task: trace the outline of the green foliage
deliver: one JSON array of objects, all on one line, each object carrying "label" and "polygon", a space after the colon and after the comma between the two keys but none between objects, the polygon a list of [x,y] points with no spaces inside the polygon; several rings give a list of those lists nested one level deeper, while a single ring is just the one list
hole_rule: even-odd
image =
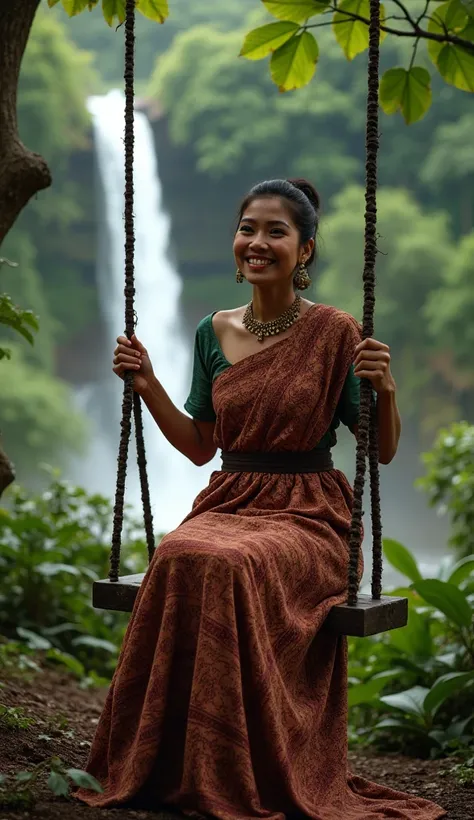
[{"label": "green foliage", "polygon": [[[268,77],[264,76],[254,60],[237,61],[241,36],[238,31],[224,32],[211,25],[201,25],[176,36],[170,49],[159,59],[149,86],[149,93],[164,109],[168,116],[170,135],[175,143],[192,145],[199,171],[216,178],[237,174],[250,180],[277,171],[279,176],[302,175],[316,177],[320,186],[331,192],[362,171],[362,163],[353,150],[354,89],[347,89],[347,76],[339,83],[340,57],[326,53],[326,80],[319,85],[317,98],[308,86],[298,95],[280,95]],[[258,50],[260,41],[256,39],[247,43],[248,48]],[[293,143],[292,150],[288,152],[288,143]],[[298,70],[296,60],[292,66]]]},{"label": "green foliage", "polygon": [[87,433],[85,421],[72,406],[70,387],[65,383],[26,363],[19,348],[15,347],[15,364],[0,360],[0,380],[2,384],[2,400],[0,404],[0,427],[11,458],[17,467],[17,474],[34,474],[39,462],[51,459],[61,464],[64,460],[64,453],[80,452],[85,442]]},{"label": "green foliage", "polygon": [[[81,679],[92,670],[102,677],[108,677],[115,666],[119,647],[126,624],[126,617],[121,613],[95,611],[91,604],[91,585],[94,580],[107,577],[112,523],[113,505],[109,500],[68,484],[53,473],[49,489],[34,496],[15,486],[11,494],[9,510],[0,508],[0,540],[2,544],[0,559],[0,632],[11,638],[20,637],[31,649],[45,653],[48,662],[64,665]],[[142,571],[146,564],[146,549],[138,523],[126,512],[123,532],[124,554],[121,567],[125,574]]]},{"label": "green foliage", "polygon": [[26,144],[43,155],[49,161],[54,157],[56,166],[68,156],[72,150],[86,147],[86,140],[89,118],[85,105],[85,96],[92,86],[94,75],[91,66],[91,55],[78,49],[65,35],[64,26],[40,7],[37,13],[22,63],[18,92],[19,98],[18,114],[20,135]]},{"label": "green foliage", "polygon": [[[2,251],[12,261],[6,265],[0,265],[1,290],[5,291],[12,303],[24,305],[28,310],[20,309],[20,314],[26,314],[28,335],[24,338],[31,344],[22,346],[24,356],[27,361],[51,372],[53,365],[54,322],[49,311],[45,296],[43,283],[36,267],[36,253],[31,239],[25,231],[15,227],[6,238],[2,246]],[[18,340],[17,331],[5,324],[0,330],[0,340],[8,345],[13,340]],[[41,333],[36,333],[33,341],[32,330],[38,330],[38,325],[41,325]]]},{"label": "green foliage", "polygon": [[[408,67],[391,67],[383,74],[380,91],[380,100],[385,113],[392,114],[400,110],[407,124],[417,121],[425,115],[431,104],[431,85],[430,74],[424,66],[414,64],[420,42],[427,42],[427,55],[432,65],[446,83],[465,91],[474,91],[474,20],[471,9],[466,0],[448,0],[432,9],[429,0],[420,11],[412,0],[408,3],[397,2],[397,11],[405,15],[393,18],[401,21],[398,27],[386,21],[385,5],[380,4],[380,43],[386,38],[413,37],[414,49]],[[262,59],[271,51],[271,76],[281,92],[305,86],[314,75],[318,52],[318,46],[309,30],[324,26],[331,22],[334,36],[347,59],[351,60],[368,49],[369,41],[368,25],[370,14],[369,0],[341,0],[337,3],[308,0],[285,2],[277,0],[261,0],[267,11],[283,23],[293,23],[296,27],[292,29],[291,39],[279,43],[276,39],[270,48],[251,49],[248,45],[261,38],[270,24],[247,33],[241,55],[251,59]],[[306,48],[296,46],[297,41],[307,43]],[[292,78],[283,82],[281,78],[287,74]],[[279,65],[279,71],[275,72],[274,65]]]},{"label": "green foliage", "polygon": [[429,495],[431,505],[437,507],[440,514],[449,516],[452,534],[449,542],[459,556],[470,556],[474,551],[474,427],[465,422],[454,423],[450,428],[441,430],[431,451],[424,454],[423,459],[426,466],[426,475],[417,482]]},{"label": "green foliage", "polygon": [[0,775],[0,809],[7,810],[28,810],[34,807],[36,800],[34,789],[35,785],[42,780],[46,779],[46,785],[55,796],[68,797],[71,789],[71,784],[75,787],[79,786],[100,793],[104,791],[96,779],[83,770],[67,767],[59,757],[54,757],[38,764],[28,771],[21,771],[7,775]]},{"label": "green foliage", "polygon": [[453,558],[443,560],[437,578],[422,578],[416,560],[404,546],[393,540],[384,541],[384,555],[396,570],[406,576],[411,585],[386,593],[407,596],[409,603],[408,626],[368,639],[351,639],[349,647],[349,682],[350,731],[352,743],[374,745],[387,750],[408,751],[412,754],[441,756],[452,753],[470,755],[474,746],[474,718],[469,707],[474,693],[474,555],[456,563]]},{"label": "green foliage", "polygon": [[[442,43],[430,40],[428,44],[428,54],[441,75],[446,82],[462,90],[474,92],[474,50],[469,50],[453,43]],[[474,22],[462,0],[450,0],[437,7],[429,20],[427,29],[430,33],[442,36],[452,34],[470,43],[474,43]]]},{"label": "green foliage", "polygon": [[[333,22],[333,30],[337,41],[341,47],[347,59],[352,60],[359,54],[367,50],[369,43],[369,36],[367,23],[363,21],[368,19],[370,13],[369,0],[342,0],[332,18]],[[383,4],[380,4],[380,19],[383,23],[385,16]],[[385,34],[381,31],[380,41],[383,41]],[[358,15],[354,18],[350,15]],[[362,21],[357,17],[362,17]]]},{"label": "green foliage", "polygon": [[380,103],[386,114],[391,114],[401,110],[407,125],[421,119],[430,107],[432,99],[430,73],[424,68],[417,65],[407,70],[403,68],[394,68],[386,71],[380,84]]},{"label": "green foliage", "polygon": [[26,715],[25,714],[23,709],[19,707],[8,707],[0,703],[0,728],[4,728],[10,730],[18,730],[26,728],[32,724],[33,720]]},{"label": "green foliage", "polygon": [[[158,23],[163,23],[166,19],[169,13],[168,0],[136,0],[136,9],[146,17]],[[102,0],[102,10],[103,16],[109,26],[119,23],[123,23],[125,19],[125,0]],[[71,17],[79,14],[85,10],[92,11],[98,4],[99,0],[48,0],[48,4],[51,8],[60,2],[67,14]]]},{"label": "green foliage", "polygon": [[474,375],[472,365],[472,354],[474,343],[474,290],[472,286],[472,262],[474,251],[474,231],[462,239],[455,254],[442,274],[440,286],[434,289],[426,302],[425,313],[428,328],[436,354],[435,364],[438,364],[448,382],[457,390],[473,389],[474,385]]},{"label": "green foliage", "polygon": [[451,772],[450,772],[461,786],[466,787],[474,787],[474,755],[462,763],[459,763],[452,767]]},{"label": "green foliage", "polygon": [[[380,189],[378,199],[378,246],[380,251],[377,264],[378,279],[376,321],[375,331],[393,349],[395,377],[398,369],[404,374],[399,386],[400,406],[405,417],[413,417],[414,407],[424,422],[424,430],[431,431],[441,423],[450,422],[459,409],[448,401],[451,390],[444,395],[444,385],[433,373],[432,351],[436,346],[427,323],[419,320],[430,302],[432,292],[441,286],[455,254],[446,213],[425,213],[407,191],[385,187]],[[323,253],[324,270],[317,281],[317,299],[341,308],[360,318],[362,305],[361,289],[364,231],[364,192],[362,187],[350,186],[332,199],[332,213],[325,219]],[[445,308],[438,306],[438,315]],[[432,415],[434,403],[436,412]]]},{"label": "green foliage", "polygon": [[[4,293],[0,295],[0,324],[10,328],[23,336],[30,344],[34,344],[33,330],[37,331],[39,328],[37,318],[30,310],[23,310],[13,303],[11,297]],[[10,358],[10,351],[0,347],[0,361],[4,358]]]}]

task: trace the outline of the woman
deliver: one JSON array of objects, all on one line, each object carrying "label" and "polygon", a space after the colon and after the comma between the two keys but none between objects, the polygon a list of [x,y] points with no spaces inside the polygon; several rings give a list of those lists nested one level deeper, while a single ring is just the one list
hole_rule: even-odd
[{"label": "woman", "polygon": [[446,813],[436,805],[368,782],[347,772],[347,643],[322,628],[330,608],[345,600],[352,490],[343,474],[332,467],[330,452],[340,421],[357,434],[360,376],[370,380],[377,395],[381,463],[390,463],[397,449],[400,427],[388,347],[372,338],[361,342],[358,323],[347,313],[295,297],[295,289],[305,289],[310,282],[307,270],[314,258],[319,209],[318,194],[307,182],[277,180],[256,185],[243,202],[234,241],[238,283],[245,279],[254,287],[250,306],[214,313],[199,324],[196,336],[193,380],[185,414],[175,407],[155,376],[145,348],[137,338],[119,337],[112,368],[117,375],[134,370],[134,384],[166,438],[195,464],[209,463],[218,448],[223,450],[223,470],[214,472],[184,522],[161,541],[140,590],[90,755],[88,770],[105,786],[103,796],[81,790],[80,798],[95,807],[131,803],[156,808],[167,804],[188,815],[208,815],[223,819],[309,817],[315,820],[436,820]]}]

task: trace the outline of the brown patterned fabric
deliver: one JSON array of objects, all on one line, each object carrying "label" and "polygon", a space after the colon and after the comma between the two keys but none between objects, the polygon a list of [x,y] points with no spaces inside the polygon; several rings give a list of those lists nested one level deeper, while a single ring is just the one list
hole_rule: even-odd
[{"label": "brown patterned fabric", "polygon": [[[318,474],[282,475],[214,472],[186,520],[161,541],[140,590],[86,767],[105,787],[103,796],[81,790],[77,797],[92,806],[143,805],[157,809],[167,804],[191,816],[208,815],[225,820],[308,818],[315,820],[436,820],[446,813],[435,804],[374,784],[347,772],[347,640],[334,637],[322,628],[330,608],[345,598],[351,499],[351,489],[344,475],[336,469]],[[292,334],[227,369],[214,381],[213,396],[217,416],[216,442],[223,450],[247,452],[312,449],[329,427],[359,336],[358,324],[346,314],[325,306],[313,306],[295,325]]]}]

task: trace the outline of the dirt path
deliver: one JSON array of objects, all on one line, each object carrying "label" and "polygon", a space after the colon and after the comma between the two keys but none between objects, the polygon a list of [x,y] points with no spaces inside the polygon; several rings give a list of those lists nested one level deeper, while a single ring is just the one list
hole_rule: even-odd
[{"label": "dirt path", "polygon": [[[27,728],[7,729],[0,724],[0,772],[4,774],[28,769],[53,755],[58,756],[70,767],[83,768],[104,698],[104,691],[81,689],[71,677],[58,671],[45,668],[41,673],[30,676],[8,676],[0,690],[0,703],[12,707],[20,707],[33,721]],[[461,787],[447,771],[449,767],[445,761],[425,761],[396,756],[374,757],[351,752],[351,764],[354,772],[395,788],[434,800],[447,809],[449,820],[474,820],[474,789]],[[33,810],[17,812],[0,809],[0,820],[96,820],[155,820],[159,817],[176,820],[176,816],[124,809],[108,810],[91,809],[63,798],[55,798],[45,785],[37,788],[38,800]]]}]

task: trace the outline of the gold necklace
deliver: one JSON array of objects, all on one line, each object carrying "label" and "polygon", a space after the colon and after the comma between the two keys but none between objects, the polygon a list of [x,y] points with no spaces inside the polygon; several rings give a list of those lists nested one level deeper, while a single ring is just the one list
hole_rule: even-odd
[{"label": "gold necklace", "polygon": [[242,321],[245,328],[250,332],[257,336],[258,340],[262,343],[265,337],[272,336],[287,330],[299,317],[301,301],[301,297],[297,294],[292,304],[277,319],[266,322],[262,322],[255,319],[253,313],[253,302],[249,303],[245,311]]}]

